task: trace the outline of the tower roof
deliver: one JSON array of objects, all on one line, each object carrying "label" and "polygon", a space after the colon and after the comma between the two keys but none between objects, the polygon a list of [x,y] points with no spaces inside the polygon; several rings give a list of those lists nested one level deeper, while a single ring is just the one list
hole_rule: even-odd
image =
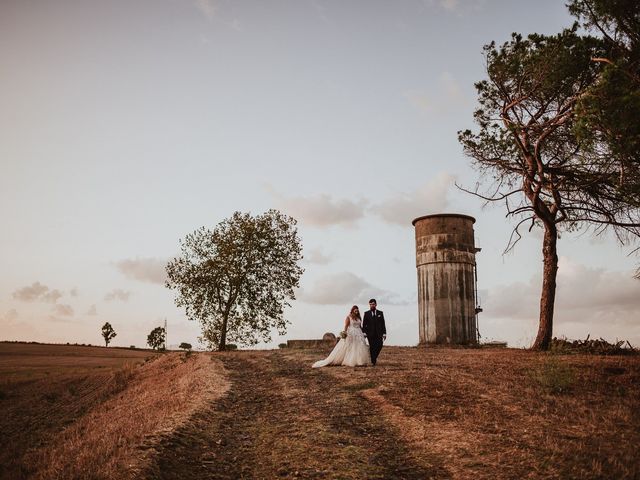
[{"label": "tower roof", "polygon": [[422,216],[416,218],[412,221],[412,225],[415,225],[419,221],[430,218],[443,217],[451,217],[464,218],[468,219],[472,221],[472,223],[475,223],[475,218],[471,216],[463,214],[447,213],[443,213],[439,214],[433,214]]}]

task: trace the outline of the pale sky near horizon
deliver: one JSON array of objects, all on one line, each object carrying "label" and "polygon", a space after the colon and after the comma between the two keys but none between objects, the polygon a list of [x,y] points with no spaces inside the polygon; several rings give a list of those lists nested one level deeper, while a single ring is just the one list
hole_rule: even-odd
[{"label": "pale sky near horizon", "polygon": [[[168,318],[170,343],[195,342],[200,328],[173,305],[173,293],[163,286],[163,264],[178,252],[178,240],[203,225],[211,228],[237,210],[258,213],[275,207],[298,218],[305,257],[301,289],[286,316],[292,323],[285,338],[274,336],[272,346],[288,338],[317,338],[327,331],[338,332],[351,305],[376,297],[387,319],[390,345],[416,345],[418,338],[413,217],[451,211],[474,216],[482,313],[479,319],[481,338],[506,340],[513,346],[528,346],[536,335],[541,268],[541,233],[529,233],[510,255],[501,255],[513,225],[500,206],[482,208],[482,202],[455,188],[453,181],[472,187],[478,177],[457,141],[457,130],[473,127],[472,114],[476,104],[473,83],[485,77],[482,46],[492,40],[506,41],[512,31],[554,33],[573,23],[562,1],[450,0],[348,1],[328,0],[246,1],[201,0],[73,1],[5,0],[0,3],[0,266],[0,339],[101,344],[100,327],[108,320],[118,333],[112,344],[144,346],[148,332]],[[638,260],[610,237],[568,233],[561,238],[555,335],[627,339],[640,346],[640,282],[631,278]]]}]

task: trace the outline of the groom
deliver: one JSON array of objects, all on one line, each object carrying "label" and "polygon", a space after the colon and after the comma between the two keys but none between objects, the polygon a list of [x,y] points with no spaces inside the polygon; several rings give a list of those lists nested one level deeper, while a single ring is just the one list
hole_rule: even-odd
[{"label": "groom", "polygon": [[384,340],[386,339],[386,330],[383,312],[377,309],[377,303],[375,299],[371,299],[369,302],[370,310],[365,312],[363,320],[362,329],[368,340],[370,351],[372,364],[376,365],[377,358],[382,348]]}]

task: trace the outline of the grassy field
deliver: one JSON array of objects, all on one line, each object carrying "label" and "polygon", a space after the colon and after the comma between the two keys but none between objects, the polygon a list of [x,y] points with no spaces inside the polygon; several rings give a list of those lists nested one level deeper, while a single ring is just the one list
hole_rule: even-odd
[{"label": "grassy field", "polygon": [[71,377],[108,371],[119,368],[127,364],[138,364],[156,355],[153,351],[121,348],[109,348],[90,346],[60,345],[29,343],[0,342],[0,378],[5,389],[11,386],[45,378],[63,377]]},{"label": "grassy field", "polygon": [[177,425],[201,406],[202,399],[224,384],[224,379],[215,377],[214,373],[223,369],[211,369],[211,357],[203,355],[186,356],[178,353],[158,354],[151,351],[113,348],[35,344],[0,343],[0,432],[0,479],[40,478],[130,478],[134,471],[144,466],[145,456],[136,449]]},{"label": "grassy field", "polygon": [[312,362],[327,355],[328,350],[241,351],[207,354],[166,354],[111,348],[0,344],[0,410],[7,415],[0,416],[0,478],[69,479],[333,478],[477,479],[544,478],[640,478],[640,357],[550,354],[506,349],[473,349],[384,347],[377,367],[310,369]]}]

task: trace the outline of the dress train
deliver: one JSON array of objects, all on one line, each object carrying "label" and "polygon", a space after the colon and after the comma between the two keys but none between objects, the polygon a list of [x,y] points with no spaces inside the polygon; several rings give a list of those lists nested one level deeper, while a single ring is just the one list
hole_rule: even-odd
[{"label": "dress train", "polygon": [[326,359],[315,362],[311,368],[317,368],[334,365],[341,365],[354,367],[357,366],[365,366],[371,364],[369,347],[368,346],[361,328],[361,321],[358,319],[352,319],[347,330],[347,337],[343,339],[341,338]]}]

